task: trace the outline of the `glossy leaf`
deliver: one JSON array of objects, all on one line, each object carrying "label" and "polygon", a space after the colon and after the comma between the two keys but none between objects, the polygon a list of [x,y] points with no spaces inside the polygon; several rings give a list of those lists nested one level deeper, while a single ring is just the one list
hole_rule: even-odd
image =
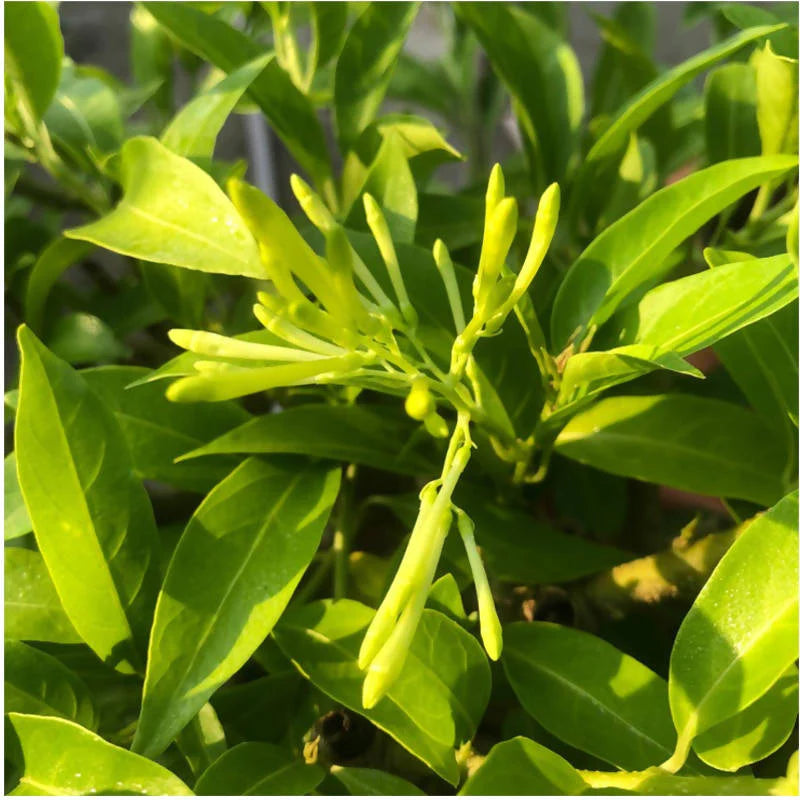
[{"label": "glossy leaf", "polygon": [[677,737],[669,716],[666,682],[648,668],[603,640],[584,632],[550,623],[534,622],[508,624],[504,629],[503,665],[512,687],[523,707],[549,731],[569,744],[623,769],[632,770],[642,769],[665,760],[672,751]]},{"label": "glossy leaf", "polygon": [[581,399],[592,396],[608,388],[633,379],[657,369],[665,369],[679,373],[702,378],[704,374],[673,352],[660,353],[658,348],[651,345],[635,344],[618,347],[604,351],[593,351],[576,354],[569,359],[563,372],[559,393],[559,404],[563,405]]},{"label": "glossy leaf", "polygon": [[581,794],[587,787],[579,772],[570,765],[565,759],[533,740],[520,736],[497,744],[492,748],[480,766],[459,791],[459,795],[510,795],[545,796]]},{"label": "glossy leaf", "polygon": [[761,139],[762,151],[765,155],[776,153],[796,153],[798,148],[798,59],[776,55],[769,43],[753,55],[757,89],[757,121]]},{"label": "glossy leaf", "polygon": [[6,78],[14,84],[16,93],[20,96],[34,122],[40,121],[54,96],[58,86],[64,47],[56,8],[45,3],[21,3],[4,6],[4,43]]},{"label": "glossy leaf", "polygon": [[684,86],[705,70],[722,60],[732,55],[743,47],[783,27],[782,25],[762,25],[745,30],[694,56],[660,75],[644,87],[618,111],[603,133],[592,146],[582,165],[580,180],[585,181],[608,161],[621,154],[630,133],[636,130],[654,113],[674,96]]},{"label": "glossy leaf", "polygon": [[748,526],[719,563],[683,621],[676,637],[670,661],[669,693],[672,716],[682,742],[687,743],[697,735],[746,708],[764,694],[797,658],[798,500],[795,491]]},{"label": "glossy leaf", "polygon": [[348,149],[376,115],[390,81],[395,61],[420,4],[415,2],[402,3],[398,2],[380,3],[374,2],[366,5],[348,33],[337,62],[334,81],[334,103],[337,134],[343,149]]},{"label": "glossy leaf", "polygon": [[19,487],[16,468],[16,455],[12,452],[5,457],[4,464],[4,540],[13,540],[31,532],[33,528]]},{"label": "glossy leaf", "polygon": [[120,342],[109,325],[97,316],[83,312],[74,312],[58,317],[54,323],[47,339],[49,348],[53,354],[73,365],[90,364],[103,364],[130,357],[130,350]]},{"label": "glossy leaf", "polygon": [[355,796],[416,796],[425,794],[418,787],[404,779],[392,774],[375,769],[368,768],[333,765],[329,773],[345,787],[350,795]]},{"label": "glossy leaf", "polygon": [[[437,471],[437,459],[428,436],[417,433],[418,427],[406,415],[391,413],[389,408],[368,405],[342,406],[307,404],[258,417],[224,434],[206,445],[187,453],[185,458],[227,453],[294,453],[355,463],[406,474],[431,473]],[[398,448],[397,442],[406,444]]]},{"label": "glossy leaf", "polygon": [[233,71],[225,78],[209,89],[197,95],[178,112],[163,132],[160,138],[164,145],[178,155],[193,158],[209,158],[213,155],[217,137],[225,122],[249,86],[275,57],[271,54],[262,55]]},{"label": "glossy leaf", "polygon": [[122,201],[110,214],[92,223],[65,231],[67,237],[86,241],[132,257],[208,272],[263,278],[266,274],[261,264],[257,246],[247,227],[227,197],[208,174],[190,161],[172,153],[153,137],[135,137],[126,141],[121,152],[121,176],[125,191]]},{"label": "glossy leaf", "polygon": [[173,774],[160,765],[112,744],[73,722],[57,718],[11,713],[8,717],[7,742],[11,739],[11,752],[18,751],[24,769],[18,785],[10,795],[100,795],[123,794],[146,795],[191,795],[189,788]]},{"label": "glossy leaf", "polygon": [[26,641],[43,641],[65,643],[77,643],[82,641],[65,613],[41,555],[36,551],[15,547],[6,547],[4,551],[4,601],[5,637]]},{"label": "glossy leaf", "polygon": [[714,70],[708,77],[705,87],[705,132],[706,150],[710,162],[714,163],[728,159],[755,156],[762,152],[756,115],[756,83],[754,70],[749,64],[733,63]]},{"label": "glossy leaf", "polygon": [[735,771],[746,765],[762,760],[780,747],[792,733],[798,713],[798,680],[797,669],[793,664],[782,677],[762,696],[746,708],[697,737],[693,743],[693,748],[703,761],[715,768],[727,771]]},{"label": "glossy leaf", "polygon": [[114,413],[127,442],[136,474],[142,479],[157,480],[183,489],[205,492],[225,477],[238,463],[233,457],[217,457],[195,462],[173,463],[176,458],[190,449],[201,446],[211,438],[222,435],[250,417],[241,407],[232,403],[201,403],[179,406],[167,400],[161,385],[144,383],[127,388],[148,373],[146,369],[137,367],[107,366],[82,371],[81,375],[90,387]]},{"label": "glossy leaf", "polygon": [[191,519],[173,555],[160,593],[151,635],[142,708],[133,749],[148,755],[159,755],[222,683],[244,664],[280,616],[316,550],[338,488],[338,471],[326,470],[293,461],[269,463],[250,458],[237,468],[206,497]]},{"label": "glossy leaf", "polygon": [[141,668],[159,577],[156,528],[149,499],[140,482],[134,478],[126,444],[115,417],[75,371],[48,351],[24,325],[18,335],[22,358],[19,407],[15,429],[16,451],[20,484],[39,547],[67,614],[78,633],[102,659],[124,671]]},{"label": "glossy leaf", "polygon": [[198,780],[194,791],[198,795],[231,796],[302,795],[311,793],[326,775],[320,766],[306,763],[289,752],[270,744],[259,742],[244,742],[226,752],[209,767]]},{"label": "glossy leaf", "polygon": [[285,614],[273,633],[280,647],[308,679],[334,700],[364,716],[391,736],[453,786],[459,781],[454,749],[472,738],[488,701],[491,682],[487,658],[477,640],[448,618],[432,610],[425,610],[400,676],[374,708],[367,710],[361,704],[363,673],[357,666],[358,648],[374,612],[354,600],[316,602]]},{"label": "glossy leaf", "polygon": [[590,327],[604,323],[628,296],[659,274],[665,259],[675,247],[723,209],[766,181],[784,174],[796,166],[796,159],[786,156],[773,156],[728,161],[697,172],[655,193],[596,237],[569,269],[555,298],[551,320],[552,344],[556,350],[562,349],[573,335],[584,336]]},{"label": "glossy leaf", "polygon": [[77,675],[52,656],[22,642],[5,640],[4,701],[5,713],[14,712],[44,716],[55,716],[69,719],[89,729],[96,729],[97,719],[88,687]]},{"label": "glossy leaf", "polygon": [[769,258],[741,261],[720,266],[661,285],[647,293],[635,309],[623,315],[620,324],[623,328],[621,342],[648,345],[663,353],[670,352],[685,356],[702,349],[733,333],[778,311],[797,298],[797,270],[787,254]]},{"label": "glossy leaf", "polygon": [[785,778],[760,779],[746,774],[731,776],[715,776],[674,775],[655,767],[639,772],[627,773],[623,772],[609,773],[581,771],[581,775],[592,788],[583,793],[605,796],[621,794],[667,796],[759,796],[792,794],[793,790]]},{"label": "glossy leaf", "polygon": [[[330,167],[323,129],[308,98],[299,91],[277,61],[273,58],[249,86],[248,93],[269,119],[271,126],[300,165],[321,185],[330,179]],[[230,73],[264,54],[263,46],[218,17],[207,14],[200,9],[186,4],[152,2],[143,5],[161,25],[185,47],[225,72]]]},{"label": "glossy leaf", "polygon": [[536,184],[541,191],[548,182],[562,179],[571,161],[576,156],[578,130],[583,112],[583,82],[578,61],[572,49],[561,37],[535,16],[516,6],[502,3],[462,3],[457,6],[458,14],[472,27],[489,56],[492,67],[508,87],[515,101],[516,115],[527,144]]},{"label": "glossy leaf", "polygon": [[767,506],[783,494],[783,472],[788,454],[780,436],[770,425],[748,410],[726,402],[687,395],[663,395],[607,398],[575,416],[557,437],[556,448],[561,454],[585,464],[615,474],[711,496],[745,499]]}]

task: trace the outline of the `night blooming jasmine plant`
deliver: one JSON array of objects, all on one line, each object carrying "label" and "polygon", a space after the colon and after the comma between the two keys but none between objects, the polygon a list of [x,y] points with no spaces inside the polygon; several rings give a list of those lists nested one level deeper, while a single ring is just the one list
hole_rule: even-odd
[{"label": "night blooming jasmine plant", "polygon": [[[592,19],[598,57],[578,61],[569,31],[584,5],[555,3],[144,2],[125,5],[128,29],[96,23],[115,58],[130,41],[130,64],[86,64],[82,50],[94,20],[120,4],[5,3],[5,80],[5,753],[7,794],[96,795],[785,795],[798,793],[798,36],[796,3],[683,3],[622,3]],[[656,59],[658,33],[678,25],[711,40],[702,51],[674,36],[689,58],[668,66]],[[420,59],[420,41],[437,45]]]}]

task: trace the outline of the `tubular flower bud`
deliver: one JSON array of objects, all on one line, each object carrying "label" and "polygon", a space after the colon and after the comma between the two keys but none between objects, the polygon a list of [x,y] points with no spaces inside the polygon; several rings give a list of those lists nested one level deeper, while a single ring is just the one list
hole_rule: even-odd
[{"label": "tubular flower bud", "polygon": [[428,381],[424,378],[418,378],[413,381],[411,389],[405,401],[405,409],[408,416],[415,420],[422,421],[432,413],[435,413],[436,405],[435,401],[429,389]]},{"label": "tubular flower bud", "polygon": [[[228,191],[234,204],[258,242],[262,258],[267,268],[278,274],[276,264],[281,264],[283,268],[295,274],[326,308],[330,309],[336,302],[325,264],[300,235],[287,216],[278,205],[259,190],[239,180],[228,181]],[[297,299],[287,295],[288,300]]]},{"label": "tubular flower bud", "polygon": [[373,335],[377,333],[380,327],[376,319],[371,318],[362,303],[353,281],[353,266],[352,249],[344,231],[340,226],[335,225],[326,236],[326,258],[330,267],[333,286],[340,298],[342,314],[346,319],[366,333]]},{"label": "tubular flower bud", "polygon": [[399,303],[400,312],[411,327],[415,327],[418,321],[416,312],[409,299],[387,222],[377,201],[370,194],[364,193],[363,200],[367,223],[377,244]]},{"label": "tubular flower bud", "polygon": [[539,269],[549,248],[556,230],[560,208],[560,189],[557,183],[552,183],[542,195],[537,209],[531,241],[525,259],[517,277],[512,294],[514,301],[526,291]]},{"label": "tubular flower bud", "polygon": [[491,659],[496,661],[500,657],[502,650],[502,627],[498,618],[493,598],[481,557],[477,549],[474,537],[474,524],[468,515],[460,509],[456,509],[458,529],[464,543],[472,573],[477,595],[481,637],[487,653]]},{"label": "tubular flower bud", "polygon": [[429,434],[435,438],[446,438],[449,434],[449,429],[447,423],[442,416],[435,412],[433,412],[423,419],[423,423]]},{"label": "tubular flower bud", "polygon": [[310,351],[327,355],[340,355],[347,351],[339,347],[310,334],[294,325],[284,316],[286,310],[260,304],[255,304],[253,308],[253,313],[261,324],[273,334],[295,346]]},{"label": "tubular flower bud", "polygon": [[363,670],[369,665],[390,635],[395,625],[399,614],[415,587],[418,575],[427,553],[425,546],[426,538],[429,534],[430,515],[437,495],[434,484],[428,484],[422,491],[420,509],[405,552],[391,585],[368,628],[359,650],[358,667]]},{"label": "tubular flower bud", "polygon": [[292,174],[290,178],[290,185],[295,196],[304,213],[312,224],[325,234],[329,233],[337,224],[334,217],[318,194],[313,191],[309,185],[296,174]]},{"label": "tubular flower bud", "polygon": [[487,190],[485,196],[485,220],[484,227],[487,228],[490,219],[496,207],[505,196],[505,181],[503,172],[499,163],[496,163],[491,171],[487,186]]},{"label": "tubular flower bud", "polygon": [[167,396],[170,400],[179,402],[214,401],[226,400],[278,387],[295,385],[311,382],[319,375],[332,372],[348,372],[364,363],[364,357],[356,353],[334,358],[320,359],[316,361],[246,369],[210,362],[215,368],[213,372],[203,372],[197,375],[179,379],[168,388]]},{"label": "tubular flower bud", "polygon": [[485,230],[478,270],[473,288],[476,309],[478,313],[485,311],[485,305],[500,273],[516,233],[518,216],[517,204],[515,198],[504,198],[495,208]]},{"label": "tubular flower bud", "polygon": [[442,239],[437,239],[433,248],[434,259],[441,276],[447,295],[457,334],[465,328],[465,320],[462,302],[456,279],[453,264],[448,250]]},{"label": "tubular flower bud", "polygon": [[401,615],[399,621],[369,666],[362,690],[362,703],[366,709],[374,707],[390,688],[401,672],[421,617],[446,535],[449,529],[452,515],[448,508],[435,523],[435,528],[431,533],[432,545],[428,554],[425,572],[420,577],[411,599]]},{"label": "tubular flower bud", "polygon": [[323,357],[319,354],[300,349],[250,342],[205,331],[182,329],[171,329],[168,333],[169,338],[177,345],[188,351],[201,355],[215,357],[265,361],[288,362],[317,360]]}]

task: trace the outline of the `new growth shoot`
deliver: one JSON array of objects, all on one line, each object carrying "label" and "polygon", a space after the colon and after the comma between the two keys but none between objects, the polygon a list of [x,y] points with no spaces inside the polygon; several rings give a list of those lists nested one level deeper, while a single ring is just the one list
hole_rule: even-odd
[{"label": "new growth shoot", "polygon": [[[400,674],[413,641],[454,515],[471,567],[478,598],[481,637],[489,657],[498,659],[502,649],[502,631],[469,516],[452,502],[454,491],[468,464],[474,446],[469,427],[477,423],[488,432],[496,451],[518,463],[521,444],[503,421],[495,418],[483,404],[480,370],[472,352],[480,339],[497,333],[510,313],[523,301],[553,238],[559,210],[559,188],[553,183],[541,198],[528,251],[518,275],[505,265],[517,232],[518,213],[516,199],[505,196],[505,180],[499,164],[491,172],[486,194],[484,234],[478,267],[473,281],[471,314],[467,317],[456,271],[444,241],[436,240],[432,257],[443,284],[454,325],[449,364],[438,364],[426,348],[418,314],[404,280],[403,271],[384,212],[374,196],[362,196],[367,223],[380,252],[387,280],[382,282],[366,264],[325,202],[300,177],[292,176],[291,185],[303,212],[325,237],[325,256],[315,253],[276,204],[255,188],[235,179],[228,185],[231,198],[257,241],[264,269],[272,284],[272,291],[259,291],[253,313],[265,330],[244,340],[201,331],[171,330],[172,341],[198,356],[188,373],[170,386],[168,396],[175,401],[223,400],[273,388],[314,384],[334,384],[404,394],[407,416],[422,423],[431,436],[450,439],[441,474],[420,491],[420,510],[398,571],[362,642],[357,663],[365,673],[362,702],[367,709],[378,703]],[[457,415],[452,430],[441,407],[453,409]]]}]

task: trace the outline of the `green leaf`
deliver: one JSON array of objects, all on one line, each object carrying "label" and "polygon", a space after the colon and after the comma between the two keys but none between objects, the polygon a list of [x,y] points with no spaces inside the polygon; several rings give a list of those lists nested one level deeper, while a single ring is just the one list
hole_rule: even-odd
[{"label": "green leaf", "polygon": [[463,622],[467,618],[457,581],[451,573],[445,573],[432,584],[426,603],[427,606],[439,611],[457,622]]},{"label": "green leaf", "polygon": [[779,748],[788,738],[793,730],[798,713],[798,674],[797,669],[793,664],[782,677],[761,697],[746,708],[697,737],[693,743],[693,748],[703,761],[715,768],[727,771],[735,771],[746,765],[762,760]]},{"label": "green leaf", "polygon": [[214,696],[214,707],[231,741],[237,740],[278,742],[291,727],[307,684],[300,675],[287,664],[291,671],[274,673],[244,684],[226,684]]},{"label": "green leaf", "polygon": [[47,716],[65,717],[89,729],[96,729],[97,719],[88,687],[79,677],[56,658],[21,642],[6,640],[5,647],[4,696],[4,711]]},{"label": "green leaf", "polygon": [[22,358],[19,407],[15,430],[19,481],[42,556],[72,624],[98,656],[124,672],[141,668],[159,577],[157,534],[149,499],[140,482],[134,478],[125,440],[113,414],[69,366],[49,352],[24,325],[17,332]]},{"label": "green leaf", "polygon": [[8,715],[7,737],[13,752],[17,751],[24,771],[18,785],[10,795],[97,795],[122,794],[149,795],[191,795],[189,788],[173,774],[160,765],[107,742],[100,737],[73,722],[53,717],[43,717],[12,713]]},{"label": "green leaf", "polygon": [[310,681],[334,700],[369,719],[451,784],[456,786],[459,777],[454,748],[473,737],[488,701],[491,682],[487,659],[477,640],[448,618],[432,610],[425,610],[401,674],[385,696],[373,709],[365,710],[360,702],[364,673],[357,667],[357,655],[361,640],[374,612],[354,600],[316,602],[286,613],[275,630],[274,635],[280,647]]},{"label": "green leaf", "polygon": [[655,766],[643,771],[630,773],[622,772],[610,773],[581,771],[581,775],[592,788],[584,793],[605,796],[620,794],[669,796],[759,796],[791,794],[796,790],[786,778],[760,779],[747,775],[725,776],[708,776],[674,775]]},{"label": "green leaf", "polygon": [[205,445],[185,454],[183,460],[212,454],[233,453],[265,454],[270,453],[293,453],[364,465],[409,475],[430,474],[437,471],[437,455],[428,435],[417,433],[419,426],[393,407],[361,405],[341,406],[306,404],[277,413],[260,416],[224,434]]},{"label": "green leaf", "polygon": [[584,160],[578,179],[578,191],[611,162],[621,156],[630,133],[636,130],[684,86],[705,70],[736,52],[743,47],[770,33],[786,26],[780,25],[764,25],[747,29],[704,51],[665,72],[646,85],[619,110],[603,133],[592,146]]},{"label": "green leaf", "polygon": [[347,27],[348,13],[347,3],[311,2],[309,6],[311,15],[311,22],[314,33],[312,62],[316,71],[325,67],[340,51],[343,44]]},{"label": "green leaf", "polygon": [[71,364],[103,364],[130,357],[131,351],[118,340],[110,326],[97,316],[83,312],[73,312],[60,317],[56,320],[47,339],[49,348],[53,354]]},{"label": "green leaf", "polygon": [[507,624],[504,629],[503,665],[512,687],[524,709],[553,734],[567,743],[623,769],[638,770],[659,763],[672,753],[677,736],[670,720],[666,682],[645,666],[603,640],[584,632],[550,623],[535,622]]},{"label": "green leaf", "polygon": [[338,489],[339,471],[325,470],[293,461],[269,463],[250,458],[211,491],[190,520],[171,560],[159,598],[152,630],[141,714],[134,741],[134,749],[148,755],[159,755],[209,698],[213,692],[246,662],[279,618],[315,552]]},{"label": "green leaf", "polygon": [[272,60],[273,54],[264,54],[238,68],[212,87],[197,95],[176,114],[161,135],[161,143],[178,155],[193,158],[212,158],[217,137],[225,122],[246,90]]},{"label": "green leaf", "polygon": [[178,405],[167,400],[162,387],[155,384],[130,385],[149,373],[146,369],[137,367],[107,366],[82,371],[81,375],[90,387],[114,413],[128,444],[135,473],[142,479],[157,480],[179,488],[202,492],[208,491],[228,474],[239,463],[235,458],[218,457],[200,462],[173,463],[176,458],[190,449],[199,447],[209,440],[222,435],[250,417],[239,405],[227,402]]},{"label": "green leaf", "polygon": [[714,70],[708,77],[705,87],[705,133],[706,151],[709,162],[714,163],[728,159],[759,155],[761,151],[761,143],[756,115],[756,88],[755,71],[751,65],[742,63],[732,63]]},{"label": "green leaf", "polygon": [[185,269],[167,264],[141,261],[139,265],[145,287],[148,293],[170,321],[182,327],[197,329],[204,326],[204,313],[209,287],[209,276],[203,273]]},{"label": "green leaf", "polygon": [[490,573],[498,579],[506,582],[526,584],[559,583],[573,580],[608,569],[627,560],[630,556],[624,551],[567,534],[545,523],[533,519],[529,513],[497,505],[485,496],[477,493],[469,486],[456,493],[456,502],[468,512],[474,521],[476,540],[481,547]]},{"label": "green leaf", "polygon": [[5,456],[4,465],[4,537],[6,541],[15,539],[25,535],[33,530],[29,515],[25,507],[17,476],[16,457],[13,452]]},{"label": "green leaf", "polygon": [[397,132],[389,130],[356,195],[352,198],[354,202],[346,223],[350,227],[368,231],[363,205],[357,198],[367,192],[374,197],[382,208],[393,240],[397,242],[413,243],[418,210],[416,186],[405,154],[406,148]]},{"label": "green leaf", "polygon": [[82,639],[75,630],[65,613],[43,560],[38,552],[16,547],[6,547],[4,553],[4,579],[5,637],[27,641],[44,641],[64,643],[80,643]]},{"label": "green leaf", "polygon": [[622,315],[620,324],[623,328],[620,343],[635,343],[652,346],[660,353],[674,353],[685,356],[702,349],[751,324],[771,315],[797,298],[797,270],[787,254],[769,258],[740,261],[720,266],[661,285],[647,293],[637,307]]},{"label": "green leaf", "polygon": [[488,55],[492,67],[507,86],[515,102],[516,115],[526,142],[536,187],[540,192],[548,182],[562,179],[577,153],[579,127],[583,113],[583,84],[579,63],[572,49],[563,38],[535,16],[514,5],[501,3],[462,3],[457,6],[458,13],[475,32]]},{"label": "green leaf", "polygon": [[349,794],[355,796],[416,796],[426,794],[416,786],[404,779],[389,773],[375,769],[333,765],[330,770],[330,774],[345,787]]},{"label": "green leaf", "polygon": [[681,744],[686,747],[694,737],[746,708],[764,694],[797,658],[798,498],[795,491],[749,525],[721,560],[682,623],[674,643],[670,663],[669,688],[670,706]]},{"label": "green leaf", "polygon": [[194,790],[197,795],[227,796],[302,795],[311,793],[326,775],[317,764],[306,764],[291,753],[273,745],[261,742],[244,742],[226,752],[209,767],[198,780]]},{"label": "green leaf", "polygon": [[85,242],[71,240],[59,236],[50,243],[39,255],[29,275],[25,297],[25,320],[34,331],[41,334],[44,323],[44,316],[46,301],[50,291],[63,272],[69,267],[79,261],[94,248]]},{"label": "green leaf", "polygon": [[4,6],[4,43],[6,78],[14,83],[17,94],[23,101],[34,122],[41,120],[56,92],[59,82],[64,47],[59,25],[58,12],[54,6],[41,2],[30,2]]},{"label": "green leaf", "polygon": [[787,415],[797,425],[798,391],[798,356],[797,351],[798,307],[796,302],[773,315],[716,344],[714,348],[721,361],[750,402],[768,421],[777,422]]},{"label": "green leaf", "polygon": [[77,165],[91,168],[99,165],[103,157],[118,150],[124,136],[122,116],[118,95],[108,84],[91,74],[85,74],[69,62],[63,70],[58,90],[44,117],[48,132],[55,143],[70,156]]},{"label": "green leaf", "polygon": [[768,42],[763,48],[759,49],[754,55],[752,60],[755,71],[757,90],[757,121],[761,139],[762,151],[765,155],[777,153],[798,153],[798,59],[776,55]]},{"label": "green leaf", "polygon": [[[294,157],[320,186],[330,179],[331,171],[324,133],[310,100],[295,87],[289,76],[273,58],[249,86],[248,93],[268,118],[272,127]],[[262,55],[265,49],[262,45],[221,20],[187,4],[151,2],[142,4],[182,45],[225,72],[229,73]]]},{"label": "green leaf", "polygon": [[190,161],[172,153],[154,138],[141,136],[127,140],[121,151],[121,176],[125,192],[122,201],[110,214],[92,223],[65,231],[65,236],[86,241],[119,253],[148,261],[162,262],[201,271],[261,278],[266,276],[255,241],[231,202],[208,174]]},{"label": "green leaf", "polygon": [[679,373],[702,378],[704,374],[673,352],[659,352],[660,348],[650,345],[634,344],[603,351],[595,351],[575,354],[569,359],[563,372],[559,392],[558,405],[564,405],[593,396],[611,387],[628,381],[657,369],[666,369]]},{"label": "green leaf", "polygon": [[398,2],[380,3],[374,2],[366,5],[347,35],[336,65],[334,81],[334,101],[336,129],[343,151],[349,149],[355,142],[359,135],[375,117],[388,87],[396,60],[420,5],[416,2]]},{"label": "green leaf", "polygon": [[538,743],[521,736],[494,745],[485,760],[459,791],[459,795],[525,795],[529,796],[580,795],[587,786],[579,772],[570,765],[565,759]]},{"label": "green leaf", "polygon": [[687,395],[668,395],[616,397],[605,399],[574,417],[559,434],[555,447],[562,455],[607,472],[706,495],[749,500],[767,506],[783,494],[783,469],[787,458],[786,445],[770,425],[748,410],[726,402]]},{"label": "green leaf", "polygon": [[583,338],[590,327],[604,323],[630,294],[660,274],[665,258],[683,241],[719,212],[764,182],[784,174],[796,166],[796,159],[787,155],[733,160],[706,168],[658,191],[596,237],[572,265],[560,286],[554,302],[551,323],[553,349],[559,351],[575,336]]},{"label": "green leaf", "polygon": [[176,744],[188,763],[194,775],[198,777],[226,752],[226,742],[224,730],[211,704],[206,703],[176,738]]}]

